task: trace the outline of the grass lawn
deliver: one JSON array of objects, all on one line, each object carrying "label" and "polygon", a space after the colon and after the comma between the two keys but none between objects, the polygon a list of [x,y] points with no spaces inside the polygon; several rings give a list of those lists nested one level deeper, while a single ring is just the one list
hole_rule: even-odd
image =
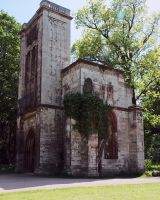
[{"label": "grass lawn", "polygon": [[32,191],[12,193],[0,194],[0,200],[160,200],[160,184],[154,184],[132,185],[111,186],[99,187],[77,188],[58,189],[56,190],[46,190]]}]

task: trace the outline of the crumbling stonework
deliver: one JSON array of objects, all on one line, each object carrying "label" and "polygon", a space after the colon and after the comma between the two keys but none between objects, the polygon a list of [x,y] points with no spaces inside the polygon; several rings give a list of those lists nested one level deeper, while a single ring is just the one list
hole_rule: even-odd
[{"label": "crumbling stonework", "polygon": [[[142,109],[138,107],[132,106],[132,90],[129,86],[125,84],[123,74],[121,71],[108,68],[102,65],[82,60],[78,60],[78,61],[69,66],[62,71],[62,80],[63,94],[71,92],[78,92],[82,93],[85,85],[85,80],[92,80],[93,90],[93,94],[97,95],[105,101],[106,101],[113,106],[113,111],[115,118],[113,124],[115,127],[115,138],[118,150],[117,155],[107,156],[105,151],[109,151],[104,149],[101,153],[101,157],[99,158],[99,153],[100,149],[98,137],[98,133],[93,133],[88,140],[84,145],[84,140],[79,133],[75,132],[73,128],[74,121],[67,118],[66,128],[67,126],[65,137],[66,135],[65,145],[66,151],[65,158],[66,156],[66,172],[72,175],[97,176],[108,176],[124,174],[142,173],[144,169],[144,157],[143,130]],[[84,159],[83,151],[86,151],[86,159]],[[68,85],[67,90],[66,89],[66,85]],[[82,168],[84,164],[85,169]],[[84,148],[81,148],[82,144]],[[83,165],[80,163],[83,162]]]},{"label": "crumbling stonework", "polygon": [[[21,44],[19,86],[19,97],[17,127],[17,172],[33,172],[37,174],[49,174],[60,175],[64,174],[76,176],[88,176],[92,177],[117,175],[122,174],[133,174],[142,173],[144,169],[144,146],[142,109],[132,105],[132,90],[130,86],[125,83],[123,73],[119,70],[112,69],[106,66],[83,60],[79,60],[70,65],[70,21],[71,19],[69,10],[46,0],[42,0],[39,9],[30,21],[26,24],[24,24],[21,33]],[[75,121],[66,117],[63,108],[63,101],[64,95],[70,92],[77,92],[81,93],[88,91],[112,105],[113,109],[109,116],[109,136],[108,143],[105,144],[96,132],[91,134],[88,139],[84,137],[73,128]]]},{"label": "crumbling stonework", "polygon": [[[19,110],[17,123],[18,127],[17,132],[17,171],[21,172],[26,171],[30,171],[31,167],[25,166],[25,163],[29,162],[34,166],[32,171],[38,174],[60,174],[63,168],[63,146],[64,120],[64,113],[62,105],[61,70],[70,64],[70,21],[71,19],[69,10],[48,1],[42,1],[39,9],[30,21],[26,24],[24,24],[21,33],[21,48],[20,65],[21,69],[19,79]],[[32,138],[30,137],[26,138],[30,131],[32,129]],[[29,157],[33,158],[32,162],[31,162]]]}]

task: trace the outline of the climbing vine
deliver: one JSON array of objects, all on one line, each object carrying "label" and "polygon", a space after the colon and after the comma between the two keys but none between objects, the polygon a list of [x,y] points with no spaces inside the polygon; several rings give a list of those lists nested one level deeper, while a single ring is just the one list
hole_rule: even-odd
[{"label": "climbing vine", "polygon": [[64,107],[66,116],[71,118],[75,120],[76,122],[74,126],[75,129],[82,135],[87,137],[91,134],[95,132],[98,132],[104,140],[107,140],[108,132],[108,114],[112,107],[108,105],[107,102],[103,102],[103,100],[98,97],[88,93],[81,94],[79,93],[70,93],[64,96]]}]

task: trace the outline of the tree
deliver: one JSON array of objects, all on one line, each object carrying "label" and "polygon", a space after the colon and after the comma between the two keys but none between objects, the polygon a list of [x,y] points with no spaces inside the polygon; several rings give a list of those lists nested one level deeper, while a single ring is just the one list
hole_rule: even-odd
[{"label": "tree", "polygon": [[157,80],[155,85],[152,85],[153,88],[150,88],[150,91],[146,93],[148,94],[142,99],[142,104],[145,110],[144,120],[145,134],[145,150],[146,158],[148,158],[152,160],[154,162],[160,163],[160,80]]},{"label": "tree", "polygon": [[147,12],[146,1],[144,0],[113,0],[107,4],[106,0],[87,0],[87,4],[76,13],[76,20],[77,28],[81,27],[83,30],[83,36],[72,46],[72,52],[75,57],[81,58],[101,63],[111,67],[120,69],[124,71],[126,81],[130,84],[133,89],[133,104],[137,103],[142,105],[145,111],[144,115],[145,139],[145,152],[147,158],[151,158],[155,161],[159,161],[160,151],[160,40],[158,39],[160,34],[160,15],[159,13],[149,16]]},{"label": "tree", "polygon": [[[159,41],[157,39],[160,32],[159,24],[160,18],[160,14],[155,14],[150,17],[147,14],[146,4],[145,0],[114,0],[108,5],[105,0],[88,0],[86,5],[76,13],[76,23],[78,28],[81,27],[84,29],[82,38],[73,45],[72,51],[74,56],[85,59],[102,63],[115,68],[118,68],[124,71],[126,81],[132,86],[134,92],[133,101],[134,104],[144,96],[152,85],[154,85],[156,80],[160,78],[159,70],[160,66],[159,53]],[[148,60],[154,56],[154,62],[152,63]]]},{"label": "tree", "polygon": [[19,61],[19,50],[20,40],[19,38],[20,24],[16,22],[16,20],[3,11],[0,11],[0,155],[2,155],[0,159],[1,164],[3,162],[8,163],[13,162],[14,158],[15,146],[16,121],[17,96],[18,84]]}]

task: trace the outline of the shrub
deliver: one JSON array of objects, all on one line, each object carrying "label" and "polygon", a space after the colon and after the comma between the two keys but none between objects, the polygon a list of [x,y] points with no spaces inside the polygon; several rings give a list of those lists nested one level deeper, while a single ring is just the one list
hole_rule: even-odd
[{"label": "shrub", "polygon": [[145,162],[145,169],[146,171],[150,171],[152,168],[152,161],[150,159],[146,159]]}]

